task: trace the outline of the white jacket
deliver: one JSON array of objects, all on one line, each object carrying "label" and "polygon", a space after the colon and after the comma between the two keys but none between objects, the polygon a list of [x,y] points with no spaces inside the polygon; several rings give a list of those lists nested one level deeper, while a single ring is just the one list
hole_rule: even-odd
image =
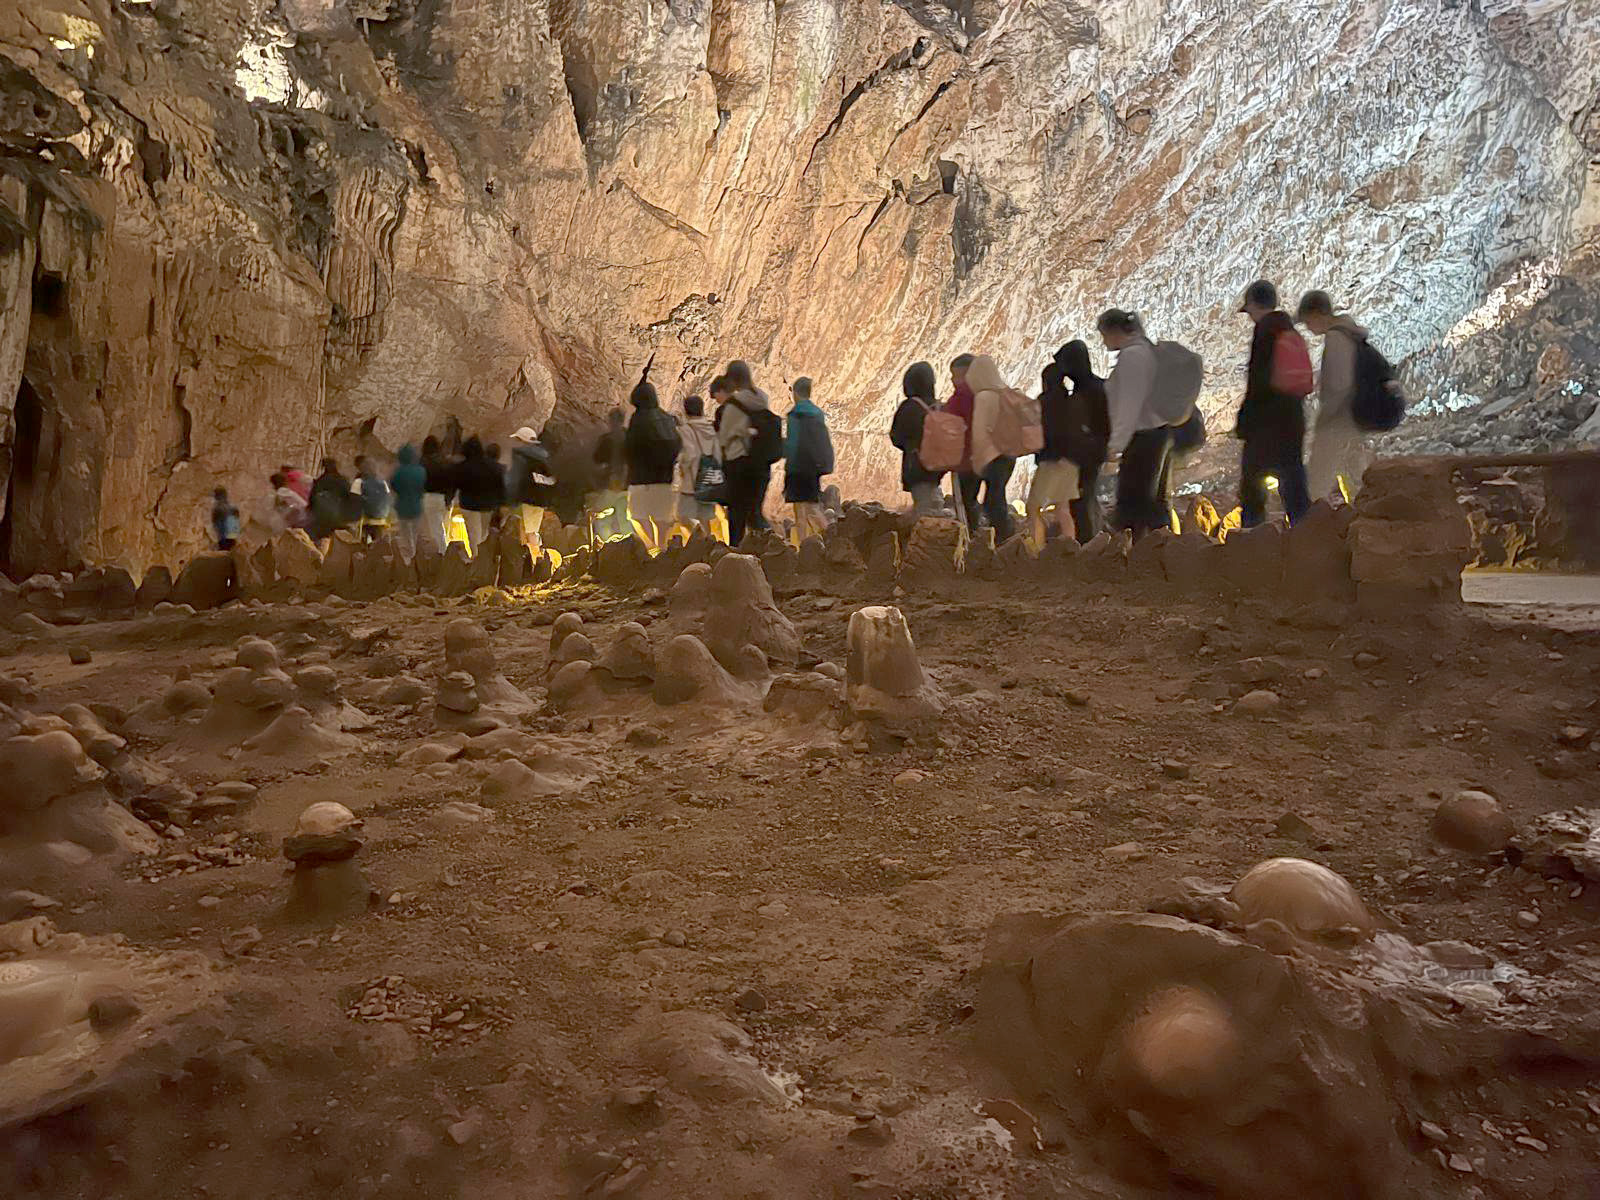
[{"label": "white jacket", "polygon": [[1108,450],[1111,456],[1120,455],[1136,432],[1163,427],[1166,423],[1153,410],[1150,402],[1156,384],[1157,364],[1154,346],[1145,336],[1139,335],[1118,352],[1117,361],[1105,383],[1111,432]]},{"label": "white jacket", "polygon": [[705,416],[691,417],[680,415],[677,421],[682,444],[677,463],[677,490],[680,494],[692,496],[695,492],[701,457],[708,455],[720,457],[718,438],[711,419]]},{"label": "white jacket", "polygon": [[1367,337],[1367,330],[1348,318],[1342,316],[1335,319],[1324,338],[1318,394],[1319,398],[1315,422],[1319,426],[1333,424],[1353,423],[1350,408],[1356,384],[1356,358],[1358,341]]}]

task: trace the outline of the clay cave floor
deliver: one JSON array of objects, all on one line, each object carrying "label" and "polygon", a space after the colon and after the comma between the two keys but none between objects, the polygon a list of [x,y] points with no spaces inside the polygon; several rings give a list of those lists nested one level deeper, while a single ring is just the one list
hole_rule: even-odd
[{"label": "clay cave floor", "polygon": [[[55,886],[61,930],[125,936],[138,949],[200,951],[224,976],[224,1029],[271,1075],[245,1112],[205,1090],[170,1098],[180,1118],[145,1127],[172,1175],[116,1181],[99,1145],[52,1169],[63,1194],[257,1194],[557,1196],[582,1193],[590,1176],[619,1195],[1154,1195],[1102,1172],[1087,1138],[1039,1155],[994,1136],[978,1105],[1004,1089],[971,1054],[972,981],[990,919],[1005,912],[1141,909],[1185,875],[1225,884],[1267,856],[1308,856],[1346,875],[1382,919],[1414,940],[1464,938],[1538,977],[1596,973],[1594,897],[1432,848],[1426,816],[1439,796],[1470,785],[1494,792],[1514,820],[1594,800],[1595,751],[1553,757],[1560,728],[1594,723],[1600,637],[1476,608],[1392,623],[1285,619],[1262,604],[1184,604],[1095,587],[1073,596],[975,582],[947,595],[901,598],[924,663],[952,699],[935,741],[888,753],[852,749],[826,724],[681,706],[529,718],[525,726],[593,767],[593,780],[557,796],[482,796],[480,762],[428,774],[395,759],[434,735],[431,705],[384,711],[360,753],[283,772],[253,771],[260,799],[236,818],[192,827],[160,853]],[[509,605],[374,603],[253,606],[89,626],[73,634],[94,660],[72,666],[58,644],[21,643],[3,669],[32,675],[43,709],[94,699],[132,707],[161,693],[182,664],[208,679],[246,633],[276,640],[287,666],[326,659],[350,689],[386,654],[431,679],[448,621],[465,613],[484,622],[504,674],[531,696],[542,695],[550,621],[575,609],[601,648],[624,621],[665,622],[661,597],[577,584]],[[664,1093],[646,1119],[628,1115],[625,1087],[653,1082],[618,1063],[617,1037],[645,1013],[682,1007],[719,1013],[751,1034],[759,1061],[803,1101],[778,1119]],[[287,926],[278,917],[286,885],[279,843],[307,803],[338,799],[364,819],[362,863],[381,902],[370,914],[327,929]],[[1509,1154],[1489,1195],[1557,1194],[1594,1155],[1583,1091],[1524,1089],[1485,1100],[1495,1118],[1537,1129],[1549,1150]],[[869,598],[780,592],[810,659],[843,662],[847,612]],[[214,867],[185,856],[235,830],[246,862]],[[899,1133],[888,1147],[846,1137],[863,1110],[881,1114]],[[1230,700],[1253,686],[1276,690],[1282,705],[1264,718],[1232,711]],[[450,801],[484,802],[491,823],[441,825],[436,814]],[[1526,996],[1532,1024],[1561,1022]],[[230,956],[247,926],[262,940]]]}]

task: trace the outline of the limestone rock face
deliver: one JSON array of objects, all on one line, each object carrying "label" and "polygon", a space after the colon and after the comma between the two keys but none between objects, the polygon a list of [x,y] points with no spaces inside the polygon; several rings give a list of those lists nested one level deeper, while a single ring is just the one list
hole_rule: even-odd
[{"label": "limestone rock face", "polygon": [[852,495],[895,495],[899,458],[884,436],[906,362],[981,348],[1022,379],[1112,297],[1203,352],[1212,371],[1210,411],[1232,396],[1246,340],[1231,318],[1235,291],[1258,273],[1329,288],[1372,325],[1392,357],[1433,347],[1433,379],[1450,378],[1463,337],[1500,324],[1484,296],[1519,266],[1546,288],[1594,265],[1562,258],[1587,234],[1594,207],[1580,203],[1600,124],[1592,115],[1600,19],[1578,0],[1440,5],[1431,0],[1361,0],[1317,7],[1281,0],[946,5],[867,0],[685,0],[665,6],[543,0],[138,4],[98,0],[13,0],[0,8],[0,55],[9,64],[6,144],[51,155],[0,184],[8,237],[0,256],[0,405],[14,472],[11,565],[22,572],[89,561],[184,562],[203,544],[210,489],[226,485],[252,522],[270,465],[399,446],[452,416],[489,438],[555,416],[554,433],[574,443],[652,359],[654,376],[698,391],[728,357],[750,356],[773,392],[801,373],[815,376],[833,419],[841,485]]}]

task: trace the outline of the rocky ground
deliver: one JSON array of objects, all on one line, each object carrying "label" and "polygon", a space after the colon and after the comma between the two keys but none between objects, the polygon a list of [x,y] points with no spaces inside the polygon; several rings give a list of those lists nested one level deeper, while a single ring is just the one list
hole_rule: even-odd
[{"label": "rocky ground", "polygon": [[[1110,584],[1072,593],[974,582],[898,598],[944,712],[905,736],[879,737],[830,706],[852,611],[891,597],[807,588],[776,597],[799,638],[798,668],[822,667],[824,704],[767,710],[747,692],[663,706],[619,664],[639,622],[657,659],[686,618],[663,592],[573,584],[451,601],[231,605],[9,638],[7,703],[36,717],[82,703],[129,754],[169,771],[199,799],[166,813],[146,804],[128,854],[0,839],[7,863],[0,1004],[26,1016],[42,970],[75,969],[98,990],[87,1023],[69,1004],[39,1020],[37,1044],[0,1042],[0,1181],[15,1196],[948,1197],[1345,1196],[1578,1197],[1600,1187],[1600,1032],[1594,1028],[1598,888],[1566,860],[1507,852],[1505,830],[1471,853],[1437,842],[1434,809],[1464,788],[1491,792],[1524,840],[1538,816],[1595,801],[1600,633],[1464,610],[1379,622],[1335,612],[1284,616],[1259,603],[1181,604]],[[1201,922],[1155,917],[1163,937],[1204,938],[1250,966],[1211,980],[1233,1025],[1215,1039],[1321,1044],[1231,1081],[1253,1113],[1217,1128],[1205,1105],[1216,1056],[1170,1053],[1142,1081],[1161,1101],[1124,1102],[1116,1063],[1030,1080],[1045,1064],[1087,1054],[1071,1034],[1137,1008],[1182,957],[1148,953],[1140,932],[1068,972],[1043,942],[1021,970],[1028,1009],[1006,1007],[1015,914],[1142,913],[1152,905]],[[1380,932],[1289,917],[1255,924],[1216,892],[1278,855],[1321,862],[1350,881]],[[283,845],[310,804],[344,804],[361,823],[345,837],[360,895],[296,915]],[[227,725],[224,699],[272,691],[277,659],[314,722],[285,740]],[[552,623],[569,611],[611,671],[550,690]],[[1388,1178],[1364,1171],[1340,1121],[1362,1104],[1371,1128],[1347,1122]],[[1250,995],[1281,974],[1298,1000],[1261,1006]],[[1011,1052],[1027,1027],[1050,1044],[1024,1069]],[[1309,1141],[1292,1126],[1354,1087]],[[464,615],[481,624],[488,649],[457,628],[449,665],[445,629]],[[478,711],[435,706],[452,689],[477,692]],[[1140,1063],[1140,1027],[1110,1035]]]}]

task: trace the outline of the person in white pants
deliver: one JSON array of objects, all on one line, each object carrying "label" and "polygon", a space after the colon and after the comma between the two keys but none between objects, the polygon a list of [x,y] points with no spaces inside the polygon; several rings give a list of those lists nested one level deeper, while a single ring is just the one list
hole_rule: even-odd
[{"label": "person in white pants", "polygon": [[456,489],[454,465],[445,458],[439,440],[435,437],[429,436],[424,439],[421,458],[427,476],[419,541],[427,544],[437,553],[444,553],[449,541],[449,515],[451,499]]},{"label": "person in white pants", "polygon": [[1368,338],[1368,331],[1347,316],[1335,313],[1329,294],[1316,290],[1305,293],[1298,305],[1297,318],[1307,329],[1323,338],[1323,352],[1318,381],[1318,403],[1311,435],[1307,468],[1309,490],[1313,500],[1330,498],[1337,491],[1347,502],[1353,500],[1370,457],[1364,433],[1355,423],[1351,406],[1355,394],[1358,346]]}]

